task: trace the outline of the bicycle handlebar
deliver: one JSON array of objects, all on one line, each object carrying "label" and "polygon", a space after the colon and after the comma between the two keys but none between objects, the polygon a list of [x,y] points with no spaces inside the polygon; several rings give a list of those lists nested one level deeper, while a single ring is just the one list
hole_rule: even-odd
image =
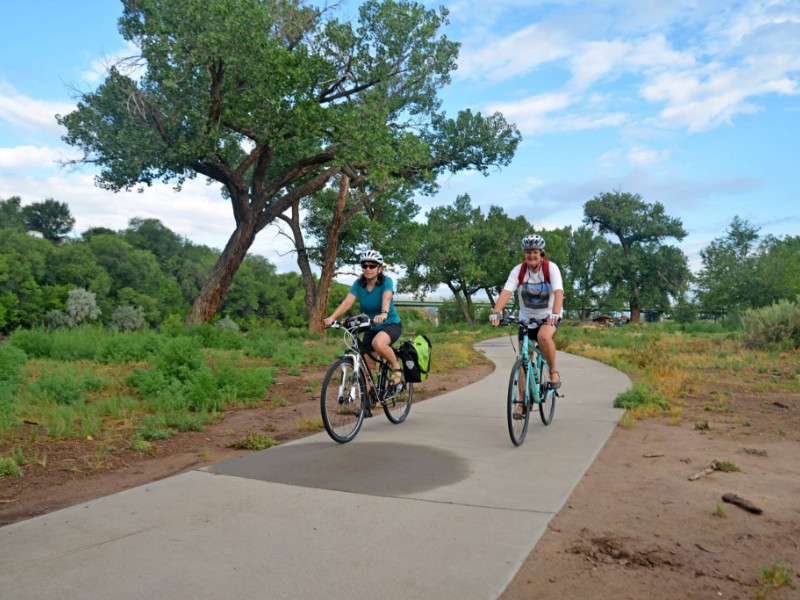
[{"label": "bicycle handlebar", "polygon": [[335,321],[328,327],[334,329],[345,329],[350,332],[368,329],[372,324],[371,320],[367,314],[360,314],[351,317],[347,317],[341,321]]},{"label": "bicycle handlebar", "polygon": [[514,315],[500,319],[499,324],[502,325],[526,325],[531,324],[542,325],[547,323],[548,318],[540,319],[536,319],[532,318],[527,321],[521,320]]}]

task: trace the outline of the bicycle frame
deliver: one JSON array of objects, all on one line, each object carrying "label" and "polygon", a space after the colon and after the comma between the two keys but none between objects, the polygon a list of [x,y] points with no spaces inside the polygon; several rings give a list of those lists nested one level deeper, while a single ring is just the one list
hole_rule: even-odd
[{"label": "bicycle frame", "polygon": [[[524,327],[521,344],[519,345],[517,358],[512,366],[508,392],[507,412],[509,433],[514,445],[520,445],[526,436],[530,413],[534,405],[538,406],[541,419],[544,425],[549,425],[553,417],[557,392],[549,387],[549,365],[537,344],[531,342],[526,324],[513,316],[501,320],[500,324]],[[540,327],[545,321],[534,321]]]}]

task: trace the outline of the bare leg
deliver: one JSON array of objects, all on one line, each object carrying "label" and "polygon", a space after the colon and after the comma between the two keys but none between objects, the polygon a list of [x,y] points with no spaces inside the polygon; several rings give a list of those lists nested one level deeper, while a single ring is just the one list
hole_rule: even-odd
[{"label": "bare leg", "polygon": [[555,326],[545,324],[541,326],[538,336],[538,343],[541,351],[550,368],[551,380],[554,384],[561,380],[556,364],[556,347],[553,338],[556,331]]},{"label": "bare leg", "polygon": [[388,361],[393,371],[393,380],[399,380],[398,374],[397,372],[400,368],[397,358],[394,351],[391,346],[391,339],[387,333],[381,331],[376,334],[372,341],[372,348],[382,357]]}]

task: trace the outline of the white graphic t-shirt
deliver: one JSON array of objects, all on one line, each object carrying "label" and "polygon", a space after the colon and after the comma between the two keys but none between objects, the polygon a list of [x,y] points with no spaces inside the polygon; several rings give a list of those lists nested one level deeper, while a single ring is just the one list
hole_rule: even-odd
[{"label": "white graphic t-shirt", "polygon": [[[525,265],[517,265],[510,273],[504,288],[511,292],[518,291],[520,309],[519,316],[521,321],[526,322],[531,319],[541,320],[547,318],[553,311],[556,290],[563,290],[563,283],[560,269],[551,260],[549,266],[549,284],[545,280],[542,266],[535,274]],[[519,284],[519,273],[521,268],[526,268],[526,273],[522,285]],[[563,309],[559,316],[563,315]]]}]

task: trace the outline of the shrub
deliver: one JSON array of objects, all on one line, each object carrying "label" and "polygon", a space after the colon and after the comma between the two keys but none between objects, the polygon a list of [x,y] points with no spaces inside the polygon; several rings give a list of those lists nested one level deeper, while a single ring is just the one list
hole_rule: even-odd
[{"label": "shrub", "polygon": [[137,331],[143,329],[145,322],[145,316],[144,309],[140,306],[120,306],[113,311],[110,318],[110,325],[112,329],[123,332],[128,331]]},{"label": "shrub", "polygon": [[238,333],[241,330],[238,324],[227,316],[224,317],[224,318],[216,322],[214,326],[221,331],[234,332]]},{"label": "shrub", "polygon": [[800,295],[794,303],[784,299],[769,306],[749,310],[743,313],[741,318],[744,331],[742,339],[748,348],[775,349],[800,348]]},{"label": "shrub", "polygon": [[24,351],[16,347],[6,344],[0,345],[0,384],[5,383],[18,383],[21,379],[19,371],[27,361],[27,356]]},{"label": "shrub", "polygon": [[74,289],[69,292],[65,312],[75,326],[88,321],[95,320],[100,316],[101,312],[96,303],[96,295],[83,289]]},{"label": "shrub", "polygon": [[44,323],[48,330],[52,330],[72,327],[74,323],[67,314],[57,309],[52,309],[44,317]]},{"label": "shrub", "polygon": [[19,329],[12,333],[9,339],[8,343],[26,353],[26,355],[32,358],[50,358],[53,346],[53,336],[49,334],[45,329],[39,328],[34,329]]},{"label": "shrub", "polygon": [[614,402],[616,408],[632,409],[641,408],[648,406],[654,406],[660,409],[666,410],[670,408],[670,403],[657,391],[644,384],[635,384],[632,388],[617,396]]}]

